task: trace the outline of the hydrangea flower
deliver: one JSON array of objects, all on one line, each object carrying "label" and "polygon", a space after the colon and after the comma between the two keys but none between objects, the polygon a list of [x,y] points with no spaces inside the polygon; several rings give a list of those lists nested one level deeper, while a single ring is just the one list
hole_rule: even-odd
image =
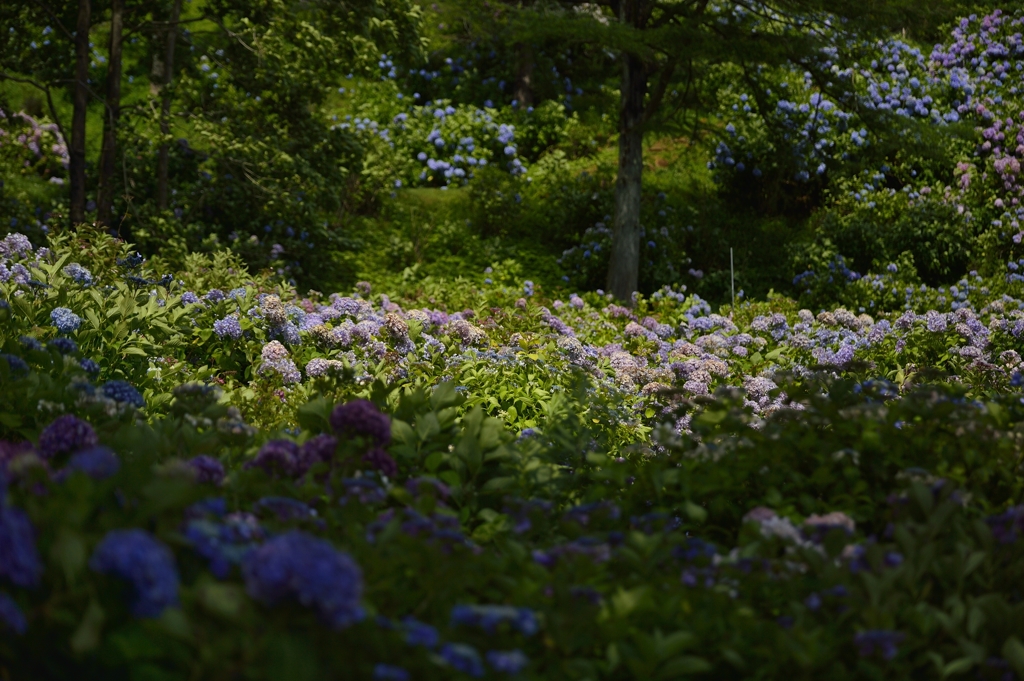
[{"label": "hydrangea flower", "polygon": [[78,345],[72,339],[64,337],[57,337],[50,341],[46,346],[57,349],[62,355],[68,355],[76,353],[78,350]]},{"label": "hydrangea flower", "polygon": [[293,600],[306,607],[314,609],[327,624],[339,630],[363,619],[365,613],[359,603],[362,591],[362,574],[356,562],[345,553],[337,550],[328,542],[298,531],[291,531],[274,538],[249,553],[243,562],[243,572],[248,593],[255,599],[268,605],[274,605],[286,600]]},{"label": "hydrangea flower", "polygon": [[386,415],[381,413],[375,404],[367,400],[360,399],[337,405],[332,412],[330,419],[331,427],[340,435],[367,437],[379,446],[385,446],[391,442],[391,427],[390,418]]},{"label": "hydrangea flower", "polygon": [[126,381],[120,380],[112,380],[104,384],[101,389],[104,396],[117,402],[129,404],[137,408],[143,408],[145,405],[145,400],[136,388]]},{"label": "hydrangea flower", "polygon": [[100,366],[93,360],[89,358],[83,358],[78,365],[87,373],[94,376],[99,374],[100,370]]},{"label": "hydrangea flower", "polygon": [[279,475],[290,478],[294,478],[304,473],[307,467],[297,444],[289,440],[275,439],[264,444],[254,458],[245,464],[246,468],[259,468],[269,474],[275,476]]},{"label": "hydrangea flower", "polygon": [[21,509],[3,504],[4,481],[0,478],[0,578],[5,578],[15,585],[23,587],[35,586],[39,582],[43,569],[35,544],[34,532],[29,518]]},{"label": "hydrangea flower", "polygon": [[39,452],[45,459],[51,459],[58,455],[72,453],[76,451],[98,445],[98,437],[91,425],[75,416],[67,414],[59,417],[44,429],[39,438]]},{"label": "hydrangea flower", "polygon": [[80,326],[82,319],[69,309],[65,307],[57,307],[51,312],[50,317],[54,325],[61,334],[67,335],[76,331]]},{"label": "hydrangea flower", "polygon": [[226,338],[237,339],[241,337],[243,332],[237,314],[231,314],[223,318],[215,321],[212,328],[219,338]]},{"label": "hydrangea flower", "polygon": [[223,464],[218,460],[212,457],[205,455],[199,455],[189,460],[188,464],[195,473],[196,481],[201,484],[210,484],[219,485],[223,480],[225,476],[225,470]]},{"label": "hydrangea flower", "polygon": [[89,270],[77,263],[71,263],[62,269],[63,273],[77,283],[85,287],[91,286],[94,282],[93,276]]},{"label": "hydrangea flower", "polygon": [[336,438],[328,434],[320,434],[308,440],[301,446],[300,457],[306,468],[320,462],[330,463],[333,459],[335,454],[338,442]]},{"label": "hydrangea flower", "polygon": [[485,672],[482,660],[478,652],[472,647],[465,644],[447,643],[440,649],[440,655],[444,661],[454,669],[476,678],[482,677]]},{"label": "hydrangea flower", "polygon": [[485,656],[488,663],[494,671],[512,675],[520,673],[529,664],[529,660],[521,650],[501,651],[494,650],[487,652]]},{"label": "hydrangea flower", "polygon": [[301,375],[294,362],[289,357],[288,350],[278,341],[274,340],[266,344],[261,352],[262,363],[258,371],[263,374],[274,372],[279,375],[285,384],[301,382]]},{"label": "hydrangea flower", "polygon": [[27,621],[23,613],[16,603],[6,593],[0,592],[0,624],[17,634],[24,634],[27,629]]},{"label": "hydrangea flower", "polygon": [[407,681],[411,678],[409,672],[403,668],[394,665],[382,664],[378,664],[374,666],[373,677],[374,681]]},{"label": "hydrangea flower", "polygon": [[494,632],[500,624],[504,623],[526,636],[531,636],[539,630],[539,625],[536,617],[531,609],[511,606],[491,605],[455,605],[451,611],[451,622],[454,627],[458,625],[476,627],[490,633]]},{"label": "hydrangea flower", "polygon": [[69,459],[64,469],[66,473],[81,472],[94,479],[101,480],[112,476],[120,470],[120,460],[113,450],[100,444],[74,453]]},{"label": "hydrangea flower", "polygon": [[219,522],[206,518],[201,518],[190,520],[184,531],[185,538],[190,542],[197,553],[208,560],[211,573],[219,579],[227,578],[232,565],[241,563],[249,552],[265,539],[265,534],[256,517],[249,513],[232,513]]},{"label": "hydrangea flower", "polygon": [[96,548],[89,562],[90,568],[97,573],[114,575],[130,583],[133,591],[131,609],[134,616],[147,618],[160,616],[167,607],[177,606],[178,602],[179,579],[173,555],[169,549],[146,531],[139,529],[112,530],[104,537]]},{"label": "hydrangea flower", "polygon": [[12,377],[20,377],[29,373],[29,366],[23,359],[15,355],[4,353],[0,353],[0,359],[6,363]]}]

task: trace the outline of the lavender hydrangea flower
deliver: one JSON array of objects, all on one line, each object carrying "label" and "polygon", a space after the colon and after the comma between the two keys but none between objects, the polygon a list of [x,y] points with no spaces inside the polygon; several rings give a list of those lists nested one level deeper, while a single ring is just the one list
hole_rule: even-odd
[{"label": "lavender hydrangea flower", "polygon": [[263,374],[272,372],[278,374],[285,384],[301,382],[301,375],[294,362],[290,359],[287,349],[279,342],[275,340],[266,344],[261,352],[262,363],[258,371]]},{"label": "lavender hydrangea flower", "polygon": [[25,633],[27,629],[27,621],[23,613],[16,603],[6,593],[0,592],[0,623],[6,628],[20,635]]},{"label": "lavender hydrangea flower", "polygon": [[3,505],[3,482],[0,478],[0,578],[5,578],[17,586],[26,587],[35,586],[40,580],[43,569],[35,544],[34,532],[29,518],[22,510],[15,507]]},{"label": "lavender hydrangea flower", "polygon": [[43,430],[39,439],[39,452],[45,459],[51,459],[60,454],[66,454],[97,445],[98,441],[97,435],[90,424],[73,415],[67,414],[59,417]]},{"label": "lavender hydrangea flower", "polygon": [[194,304],[199,303],[200,299],[194,292],[190,291],[185,291],[181,296],[181,303],[184,305],[190,305]]},{"label": "lavender hydrangea flower", "polygon": [[178,602],[179,579],[173,555],[169,549],[146,531],[139,529],[112,530],[104,537],[96,548],[89,562],[90,568],[95,572],[114,575],[130,583],[133,589],[131,609],[134,616],[146,618],[160,616],[167,607],[177,606]]},{"label": "lavender hydrangea flower", "polygon": [[337,550],[328,542],[298,531],[289,531],[270,540],[247,555],[242,566],[248,593],[255,599],[268,605],[274,605],[286,600],[296,600],[300,605],[314,609],[326,623],[339,630],[363,619],[365,613],[359,603],[362,591],[362,576],[359,567],[349,555]]},{"label": "lavender hydrangea flower", "polygon": [[381,413],[375,404],[367,400],[359,399],[335,406],[330,418],[331,425],[335,432],[342,435],[367,437],[379,446],[385,446],[391,442],[391,427],[390,418],[386,415]]},{"label": "lavender hydrangea flower", "polygon": [[223,464],[218,460],[212,457],[205,455],[199,455],[189,460],[187,464],[191,467],[195,474],[196,481],[201,484],[208,484],[219,485],[223,480],[225,476],[225,470]]},{"label": "lavender hydrangea flower", "polygon": [[224,292],[219,289],[210,289],[204,297],[208,302],[216,303],[224,300],[226,296],[225,296]]},{"label": "lavender hydrangea flower", "polygon": [[223,318],[215,321],[213,325],[213,331],[221,338],[226,338],[237,339],[241,337],[243,332],[237,314],[231,314]]},{"label": "lavender hydrangea flower", "polygon": [[104,396],[115,401],[115,402],[129,404],[137,408],[143,408],[145,405],[145,400],[136,388],[126,381],[120,380],[113,380],[104,384],[101,389]]},{"label": "lavender hydrangea flower", "polygon": [[66,473],[81,472],[96,480],[101,480],[112,476],[120,470],[120,461],[113,449],[99,445],[75,452],[69,459],[64,469]]},{"label": "lavender hydrangea flower", "polygon": [[69,309],[65,307],[57,307],[51,312],[50,317],[54,325],[61,334],[67,335],[76,331],[81,325],[81,318]]}]

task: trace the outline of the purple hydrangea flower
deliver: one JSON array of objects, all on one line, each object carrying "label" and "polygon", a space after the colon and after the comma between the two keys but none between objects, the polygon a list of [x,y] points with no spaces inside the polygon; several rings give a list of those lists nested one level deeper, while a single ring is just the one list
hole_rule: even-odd
[{"label": "purple hydrangea flower", "polygon": [[185,291],[181,296],[181,303],[184,305],[189,305],[198,303],[200,299],[194,292],[190,291]]},{"label": "purple hydrangea flower", "polygon": [[261,448],[254,459],[246,463],[245,468],[258,467],[270,475],[294,478],[305,472],[306,467],[298,445],[290,440],[276,439],[267,442]]},{"label": "purple hydrangea flower", "polygon": [[390,478],[394,478],[398,471],[397,461],[381,448],[374,448],[362,457],[362,461],[377,470],[382,474]]},{"label": "purple hydrangea flower", "polygon": [[219,485],[223,480],[225,476],[225,470],[223,464],[218,460],[212,457],[205,455],[199,455],[189,460],[188,463],[195,473],[197,483]]},{"label": "purple hydrangea flower", "polygon": [[62,272],[76,283],[86,287],[91,286],[94,282],[94,278],[90,271],[78,263],[71,263],[63,268]]},{"label": "purple hydrangea flower", "polygon": [[66,454],[97,445],[98,437],[90,424],[73,415],[67,414],[59,417],[44,429],[39,438],[39,452],[45,459],[51,459],[60,454]]},{"label": "purple hydrangea flower", "polygon": [[158,617],[166,608],[178,605],[179,579],[172,552],[149,533],[139,528],[110,531],[97,546],[89,562],[90,569],[103,574],[112,574],[130,583],[133,589],[132,612],[136,617]]},{"label": "purple hydrangea flower", "polygon": [[300,457],[307,469],[316,463],[321,462],[329,463],[333,460],[338,442],[336,438],[327,434],[320,434],[306,441],[301,448]]},{"label": "purple hydrangea flower", "polygon": [[330,418],[331,427],[340,435],[358,436],[367,437],[380,446],[385,446],[391,442],[391,429],[390,418],[386,415],[381,413],[375,404],[367,400],[359,399],[335,406]]},{"label": "purple hydrangea flower", "polygon": [[16,603],[6,594],[0,591],[0,624],[17,634],[24,634],[27,629],[27,621],[23,613]]},{"label": "purple hydrangea flower", "polygon": [[337,550],[328,542],[298,531],[289,531],[270,540],[247,555],[242,566],[248,593],[255,599],[271,606],[287,599],[313,609],[331,626],[339,629],[350,625],[364,618],[364,612],[359,603],[362,591],[362,576],[359,567],[349,555]]}]

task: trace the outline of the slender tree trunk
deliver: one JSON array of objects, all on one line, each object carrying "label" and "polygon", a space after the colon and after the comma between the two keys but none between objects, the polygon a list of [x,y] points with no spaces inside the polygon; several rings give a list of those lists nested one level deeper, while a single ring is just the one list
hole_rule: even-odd
[{"label": "slender tree trunk", "polygon": [[75,39],[76,65],[73,95],[73,110],[69,156],[70,196],[70,219],[72,226],[85,222],[86,142],[86,112],[88,101],[88,85],[90,60],[89,33],[91,18],[91,0],[79,0]]},{"label": "slender tree trunk", "polygon": [[111,22],[109,56],[109,65],[103,138],[99,169],[99,185],[97,201],[97,223],[110,228],[115,184],[117,127],[120,111],[122,60],[122,36],[124,0],[111,0]]},{"label": "slender tree trunk", "polygon": [[[618,170],[615,189],[614,232],[608,272],[607,290],[621,301],[632,305],[632,294],[637,290],[640,255],[640,217],[643,158],[642,153],[644,99],[647,88],[647,71],[641,60],[635,56],[623,53],[619,126],[619,149]],[[631,4],[625,0],[622,5]]]},{"label": "slender tree trunk", "polygon": [[[170,18],[170,24],[167,30],[163,70],[163,81],[160,126],[161,135],[167,136],[170,131],[169,120],[171,104],[171,99],[169,87],[173,79],[173,67],[175,48],[178,35],[178,23],[180,16],[182,0],[174,0]],[[169,146],[166,142],[158,149],[157,170],[157,208],[162,211],[167,209],[169,193]]]},{"label": "slender tree trunk", "polygon": [[520,109],[525,109],[533,104],[532,76],[534,68],[534,60],[532,47],[525,43],[516,43],[515,50],[517,65],[517,73],[515,93],[516,100]]}]

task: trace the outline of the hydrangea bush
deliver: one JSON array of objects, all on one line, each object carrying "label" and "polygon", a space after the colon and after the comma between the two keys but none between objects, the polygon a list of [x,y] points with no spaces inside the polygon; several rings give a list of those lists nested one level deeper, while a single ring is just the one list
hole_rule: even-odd
[{"label": "hydrangea bush", "polygon": [[[648,678],[816,675],[897,679],[967,672],[1003,678],[1024,676],[1020,584],[1024,527],[1018,434],[1024,419],[1020,338],[1024,331],[1024,294],[1017,279],[973,277],[952,291],[920,287],[879,297],[870,312],[840,308],[810,310],[779,296],[715,313],[704,300],[667,288],[626,308],[595,292],[550,291],[494,270],[483,285],[461,280],[383,294],[364,281],[351,292],[300,294],[227,260],[197,257],[188,271],[166,272],[106,237],[83,232],[39,246],[15,234],[4,239],[0,345],[0,668],[14,679],[148,671],[177,677],[325,678]],[[889,291],[905,273],[899,267],[855,284]]]}]

